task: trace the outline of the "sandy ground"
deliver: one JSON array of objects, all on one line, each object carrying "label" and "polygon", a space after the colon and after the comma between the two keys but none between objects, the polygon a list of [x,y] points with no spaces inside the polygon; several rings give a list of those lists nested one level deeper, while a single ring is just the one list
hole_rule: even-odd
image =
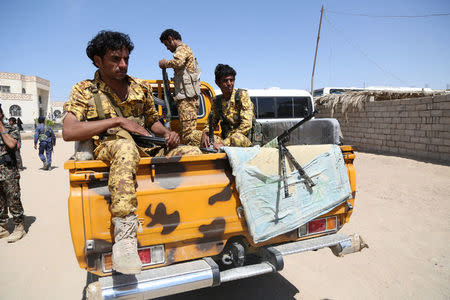
[{"label": "sandy ground", "polygon": [[[347,233],[360,233],[371,248],[337,259],[329,249],[289,256],[285,260],[285,268],[278,274],[271,274],[224,284],[220,287],[200,290],[170,297],[166,299],[396,299],[450,299],[450,167],[401,158],[363,153],[357,153],[355,164],[357,175],[357,200],[351,221],[341,231]],[[67,201],[69,186],[68,176],[63,167],[64,161],[72,154],[73,144],[58,139],[54,155],[54,169],[45,172],[30,139],[24,141],[22,154],[26,170],[21,173],[22,199],[25,210],[28,234],[16,244],[9,244],[0,239],[0,299],[82,299],[87,277],[86,271],[79,268],[73,252],[68,222]]]}]

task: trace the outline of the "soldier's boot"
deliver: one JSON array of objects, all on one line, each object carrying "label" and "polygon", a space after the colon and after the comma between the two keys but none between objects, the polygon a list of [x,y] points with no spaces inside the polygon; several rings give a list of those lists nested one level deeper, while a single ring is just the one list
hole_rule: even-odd
[{"label": "soldier's boot", "polygon": [[26,234],[23,223],[21,223],[16,225],[12,234],[7,238],[8,243],[13,243],[19,240]]},{"label": "soldier's boot", "polygon": [[2,238],[6,237],[10,235],[9,231],[7,229],[6,225],[2,226],[4,225],[0,225],[0,238]]},{"label": "soldier's boot", "polygon": [[123,274],[137,274],[141,273],[142,263],[137,251],[137,241],[136,234],[139,224],[136,214],[131,214],[123,218],[117,217],[111,218],[114,225],[114,238],[115,242],[112,249],[112,254],[113,268],[114,270]]},{"label": "soldier's boot", "polygon": [[43,168],[44,170],[48,170],[49,168],[49,164],[46,162],[44,162]]}]

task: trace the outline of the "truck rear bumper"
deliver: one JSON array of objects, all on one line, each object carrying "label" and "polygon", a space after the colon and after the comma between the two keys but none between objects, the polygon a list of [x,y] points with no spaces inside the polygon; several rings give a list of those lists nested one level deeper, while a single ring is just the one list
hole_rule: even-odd
[{"label": "truck rear bumper", "polygon": [[143,271],[137,275],[115,275],[101,278],[87,287],[86,293],[87,299],[150,299],[179,293],[192,290],[220,285],[221,283],[255,276],[278,271],[283,268],[283,256],[308,251],[320,249],[329,246],[335,255],[340,256],[358,251],[367,246],[358,235],[349,236],[337,233],[331,235],[275,246],[263,247],[265,260],[260,263],[231,269],[220,272],[217,264],[210,257],[202,259]]}]

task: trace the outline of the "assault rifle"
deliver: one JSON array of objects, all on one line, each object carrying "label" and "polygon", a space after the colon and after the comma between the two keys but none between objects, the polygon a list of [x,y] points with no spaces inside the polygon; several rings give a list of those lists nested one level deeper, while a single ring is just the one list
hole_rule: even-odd
[{"label": "assault rifle", "polygon": [[290,135],[294,130],[301,126],[306,122],[313,118],[318,112],[318,110],[315,110],[309,115],[300,121],[290,128],[286,130],[280,135],[276,137],[278,144],[280,161],[281,165],[285,196],[286,198],[289,197],[289,191],[287,181],[285,158],[286,156],[298,171],[300,176],[305,180],[305,184],[310,190],[315,184],[307,174],[291,153],[287,148],[285,144],[289,141]]},{"label": "assault rifle", "polygon": [[166,128],[170,129],[170,121],[172,117],[170,106],[170,103],[174,101],[173,97],[170,91],[170,86],[166,68],[162,68],[163,84],[163,90],[164,100],[166,108],[166,120],[165,124],[164,124]]},{"label": "assault rifle", "polygon": [[137,145],[144,148],[151,148],[157,146],[163,146],[165,149],[167,146],[167,140],[164,138],[152,136],[147,136],[139,135],[132,133],[130,133],[130,134]]},{"label": "assault rifle", "polygon": [[215,153],[219,152],[215,149],[214,148],[214,133],[212,121],[212,113],[210,113],[208,117],[208,130],[209,130],[208,134],[209,140],[209,147],[205,148],[204,147],[200,148],[200,150],[208,153]]}]

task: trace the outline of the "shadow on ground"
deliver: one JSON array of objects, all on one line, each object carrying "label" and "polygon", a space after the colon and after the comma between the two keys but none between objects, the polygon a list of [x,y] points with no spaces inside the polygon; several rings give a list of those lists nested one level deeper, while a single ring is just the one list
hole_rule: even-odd
[{"label": "shadow on ground", "polygon": [[286,279],[278,273],[271,273],[255,277],[234,281],[224,283],[217,287],[201,289],[180,294],[159,298],[161,300],[167,300],[210,299],[219,300],[240,299],[253,300],[260,299],[274,299],[283,300],[294,299],[299,290]]},{"label": "shadow on ground", "polygon": [[[299,290],[286,279],[278,273],[272,273],[254,277],[224,283],[219,286],[191,291],[175,295],[158,298],[160,300],[204,300],[208,299],[221,300],[239,299],[254,300],[266,299],[289,300],[294,299]],[[88,272],[86,283],[86,286],[83,292],[82,299],[86,299],[86,287],[92,282],[98,280],[98,277]]]}]

